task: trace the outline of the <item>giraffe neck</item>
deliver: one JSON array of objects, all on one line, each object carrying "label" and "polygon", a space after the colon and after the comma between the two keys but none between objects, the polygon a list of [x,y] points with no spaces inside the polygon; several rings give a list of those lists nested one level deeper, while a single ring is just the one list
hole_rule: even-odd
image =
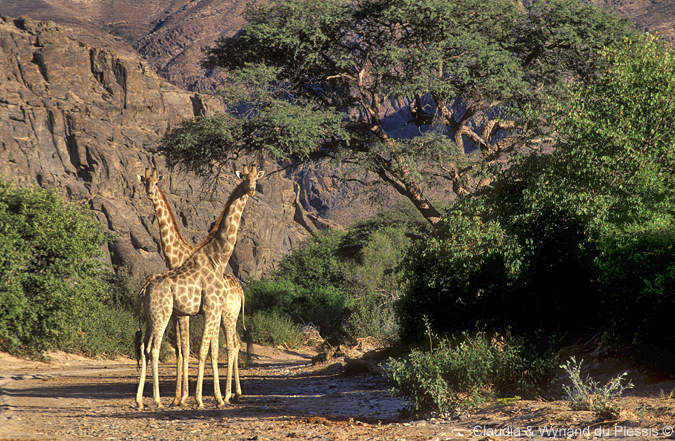
[{"label": "giraffe neck", "polygon": [[216,226],[195,253],[202,253],[208,255],[212,262],[224,270],[234,249],[235,242],[243,211],[249,197],[245,190],[243,185],[239,185],[232,193],[218,221]]},{"label": "giraffe neck", "polygon": [[182,236],[179,229],[178,223],[165,195],[157,186],[152,200],[158,217],[162,246],[167,264],[168,268],[174,268],[180,266],[184,260],[191,252],[193,247],[186,242]]}]

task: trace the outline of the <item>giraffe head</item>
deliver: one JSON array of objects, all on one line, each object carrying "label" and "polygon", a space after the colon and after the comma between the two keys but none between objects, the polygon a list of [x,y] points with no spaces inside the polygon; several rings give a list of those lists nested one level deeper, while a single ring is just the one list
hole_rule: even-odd
[{"label": "giraffe head", "polygon": [[250,173],[248,167],[244,164],[243,174],[238,171],[236,173],[237,177],[244,180],[243,184],[245,189],[249,196],[253,197],[255,193],[257,180],[261,178],[264,174],[264,171],[257,172],[255,165],[252,165]]},{"label": "giraffe head", "polygon": [[149,173],[149,169],[145,169],[145,179],[143,180],[147,195],[149,199],[153,199],[158,189],[157,184],[160,179],[157,176],[157,170],[154,168],[152,174]]}]

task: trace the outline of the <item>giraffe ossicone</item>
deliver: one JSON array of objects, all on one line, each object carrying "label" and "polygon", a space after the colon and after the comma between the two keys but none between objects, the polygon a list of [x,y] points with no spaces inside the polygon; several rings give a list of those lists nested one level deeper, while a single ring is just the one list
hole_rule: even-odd
[{"label": "giraffe ossicone", "polygon": [[[216,224],[207,237],[180,266],[162,274],[151,277],[138,295],[146,317],[146,335],[140,344],[141,372],[136,398],[137,408],[143,409],[143,391],[149,358],[152,357],[153,383],[153,402],[163,408],[159,394],[158,371],[159,349],[164,332],[171,316],[188,317],[203,311],[206,318],[199,355],[199,367],[196,394],[198,407],[203,408],[202,391],[205,361],[210,347],[213,371],[214,394],[219,407],[228,403],[231,396],[231,380],[233,373],[236,386],[235,399],[241,396],[236,360],[239,352],[239,340],[236,336],[236,317],[243,302],[243,292],[235,279],[222,276],[233,250],[243,210],[249,197],[254,195],[257,180],[263,176],[264,171],[257,172],[254,164],[249,172],[245,165],[243,174],[236,174],[243,180],[232,192]],[[227,338],[228,356],[228,378],[225,399],[221,395],[218,374],[218,323],[222,326]],[[183,356],[183,376],[187,376],[187,351]],[[154,177],[156,188],[156,171],[151,175],[146,170],[146,179]],[[180,397],[183,405],[185,400],[186,394]],[[187,389],[187,381],[183,381],[183,387]],[[231,312],[236,303],[236,313]]]}]

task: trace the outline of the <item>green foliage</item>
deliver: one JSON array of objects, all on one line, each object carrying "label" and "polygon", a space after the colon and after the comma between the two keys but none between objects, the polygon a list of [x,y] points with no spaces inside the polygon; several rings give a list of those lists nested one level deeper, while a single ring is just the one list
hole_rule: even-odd
[{"label": "green foliage", "polygon": [[[476,312],[466,308],[479,306],[488,301],[496,300],[494,291],[503,286],[513,285],[527,265],[527,250],[514,235],[505,230],[499,219],[490,218],[485,201],[478,197],[460,199],[451,207],[435,232],[425,240],[417,243],[411,248],[403,267],[406,284],[406,292],[398,306],[402,339],[415,342],[420,339],[424,330],[419,317],[428,316],[437,330],[445,333],[473,329],[479,316],[494,321],[494,315]],[[498,301],[493,314],[508,314],[512,308],[502,308],[503,304]]]},{"label": "green foliage", "polygon": [[583,379],[581,373],[582,360],[577,364],[575,357],[571,357],[571,359],[559,367],[566,371],[572,383],[572,386],[562,385],[571,408],[575,410],[591,410],[599,421],[615,420],[619,415],[620,408],[618,402],[622,395],[624,390],[632,388],[633,384],[629,381],[624,387],[621,383],[627,375],[627,371],[611,379],[606,385],[599,387],[599,383],[594,380],[588,375]]},{"label": "green foliage", "polygon": [[475,407],[488,400],[510,396],[517,392],[526,395],[531,395],[546,377],[551,366],[549,361],[533,356],[520,339],[515,338],[492,336],[479,332],[474,335],[462,334],[462,338],[453,340],[443,339],[430,351],[414,350],[407,360],[390,359],[385,375],[393,386],[392,394],[408,399],[408,408],[417,413],[428,412],[447,412],[459,407]]},{"label": "green foliage", "polygon": [[58,345],[58,349],[68,352],[81,354],[90,357],[106,357],[113,358],[120,355],[133,356],[133,348],[134,334],[138,327],[138,319],[136,311],[123,308],[109,307],[104,307],[89,312],[80,320],[84,323],[80,331],[60,339]]},{"label": "green foliage", "polygon": [[326,286],[341,287],[345,284],[345,265],[341,258],[336,252],[341,243],[345,233],[339,230],[323,230],[314,234],[289,255],[284,258],[280,264],[277,273],[278,278],[287,279],[304,288],[311,290],[317,290]]},{"label": "green foliage", "polygon": [[105,304],[108,308],[125,310],[136,314],[138,310],[138,297],[139,293],[147,281],[149,274],[134,276],[131,271],[130,267],[126,266],[116,267],[114,272],[107,282],[110,290],[110,295]]},{"label": "green foliage", "polygon": [[602,77],[589,86],[577,89],[571,100],[560,104],[555,115],[555,127],[560,136],[551,167],[552,179],[546,179],[538,193],[582,221],[591,239],[599,241],[619,235],[632,235],[638,230],[667,226],[671,216],[674,196],[672,177],[675,154],[675,104],[672,99],[675,88],[675,60],[673,52],[653,37],[647,36],[628,40],[621,45],[604,51],[601,55],[607,68]]},{"label": "green foliage", "polygon": [[291,349],[299,347],[303,342],[303,334],[299,325],[295,323],[287,316],[283,315],[276,311],[270,312],[255,312],[251,318],[249,326],[252,334],[254,343],[264,345],[276,347],[281,346]]},{"label": "green foliage", "polygon": [[359,297],[354,302],[349,315],[345,322],[342,330],[345,340],[350,342],[354,341],[358,338],[375,337],[392,342],[397,341],[399,333],[399,328],[393,302],[388,302],[377,296]]},{"label": "green foliage", "polygon": [[[301,279],[293,279],[288,277],[280,276],[272,280],[268,279],[250,282],[246,287],[247,299],[246,305],[251,311],[260,312],[271,312],[280,314],[300,324],[306,325],[311,324],[318,328],[324,336],[332,336],[341,329],[343,319],[348,315],[348,308],[350,304],[350,298],[342,294],[338,288],[330,285],[327,280],[325,286],[319,286],[321,279],[313,278],[309,287],[303,285]],[[317,277],[321,275],[319,270]]]},{"label": "green foliage", "polygon": [[500,398],[496,400],[497,404],[502,406],[506,406],[516,401],[518,401],[522,399],[522,397],[515,395],[517,396],[512,397]]},{"label": "green foliage", "polygon": [[276,312],[289,317],[297,323],[304,325],[311,324],[318,328],[324,337],[342,341],[369,336],[393,338],[398,331],[393,305],[399,298],[400,288],[400,265],[411,243],[410,230],[419,233],[427,228],[423,219],[411,207],[399,207],[378,214],[367,220],[355,223],[345,231],[329,230],[316,233],[283,259],[272,277],[250,282],[246,287],[247,306],[252,311]]},{"label": "green foliage", "polygon": [[574,99],[558,107],[556,130],[561,134],[549,173],[529,196],[556,207],[571,221],[578,224],[584,236],[579,245],[596,268],[597,282],[602,285],[603,315],[613,335],[634,342],[649,342],[672,346],[675,340],[657,331],[656,324],[667,320],[665,312],[675,308],[675,301],[670,294],[673,283],[673,207],[675,203],[675,129],[675,103],[672,99],[675,88],[675,54],[652,36],[631,39],[602,53],[602,58],[607,67],[605,74],[593,84],[575,91]]},{"label": "green foliage", "polygon": [[[490,173],[494,160],[511,153],[529,134],[525,111],[539,108],[550,97],[562,95],[568,82],[592,78],[598,67],[594,56],[602,46],[620,41],[629,31],[624,20],[601,9],[573,0],[542,0],[529,2],[521,9],[512,0],[395,0],[361,0],[353,2],[334,0],[291,0],[271,3],[250,3],[244,15],[247,23],[237,35],[220,39],[208,52],[204,67],[226,69],[228,80],[220,92],[227,114],[196,118],[181,125],[165,137],[160,148],[171,164],[181,164],[203,173],[207,164],[225,164],[230,157],[246,153],[292,162],[328,158],[360,166],[371,181],[374,176],[410,200],[433,225],[440,216],[424,193],[430,185],[442,183],[469,192],[469,177]],[[406,123],[392,125],[389,108],[395,110]],[[483,155],[465,154],[478,147]]]},{"label": "green foliage", "polygon": [[634,343],[653,343],[672,348],[673,336],[658,331],[658,325],[666,321],[675,304],[672,294],[674,274],[672,217],[674,213],[675,103],[672,98],[675,87],[675,60],[673,52],[651,36],[633,37],[617,46],[601,51],[596,61],[602,68],[599,75],[587,83],[571,85],[568,100],[559,101],[540,116],[543,124],[556,134],[552,151],[517,158],[490,189],[461,199],[449,210],[445,221],[428,239],[415,245],[405,266],[408,288],[399,306],[403,336],[415,341],[423,331],[416,317],[427,314],[438,331],[449,332],[471,328],[477,320],[495,330],[508,325],[528,334],[539,330],[572,329],[585,332],[603,330],[613,338]]},{"label": "green foliage", "polygon": [[36,187],[16,190],[8,182],[0,181],[0,340],[9,352],[35,354],[47,349],[57,348],[73,340],[78,333],[85,332],[101,312],[102,304],[108,293],[105,281],[109,271],[100,258],[102,254],[101,248],[109,242],[100,225],[86,209],[73,204],[65,204],[54,191],[46,191]]}]

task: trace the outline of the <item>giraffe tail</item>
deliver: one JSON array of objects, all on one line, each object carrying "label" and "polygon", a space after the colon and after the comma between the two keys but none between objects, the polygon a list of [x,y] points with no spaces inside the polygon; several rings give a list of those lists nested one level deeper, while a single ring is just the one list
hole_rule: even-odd
[{"label": "giraffe tail", "polygon": [[247,344],[247,353],[250,357],[253,349],[253,342],[251,332],[246,329],[245,324],[245,296],[242,291],[241,299],[242,317],[242,322],[244,338]]},{"label": "giraffe tail", "polygon": [[140,367],[140,365],[142,350],[142,344],[143,334],[141,329],[138,329],[135,334],[134,346],[136,359],[137,361],[137,369],[141,368]]},{"label": "giraffe tail", "polygon": [[135,355],[137,362],[137,369],[140,368],[140,363],[142,352],[143,333],[141,326],[141,312],[143,304],[143,299],[147,287],[147,283],[143,288],[139,294],[138,299],[138,328],[135,334],[134,343],[134,349]]}]

